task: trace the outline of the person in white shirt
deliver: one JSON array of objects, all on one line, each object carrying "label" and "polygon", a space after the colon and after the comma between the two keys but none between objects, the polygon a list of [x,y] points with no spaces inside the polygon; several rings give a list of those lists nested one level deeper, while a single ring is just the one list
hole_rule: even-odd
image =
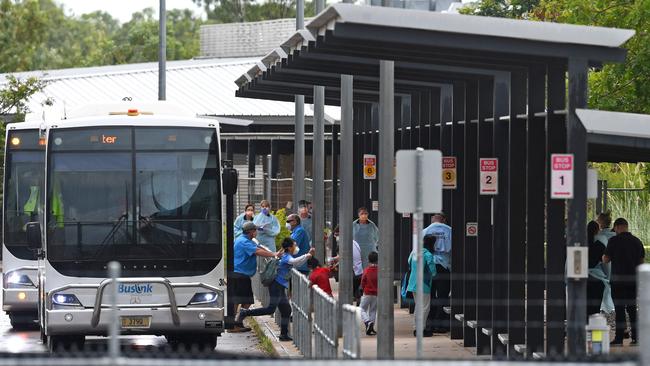
[{"label": "person in white shirt", "polygon": [[[361,255],[361,250],[360,246],[357,242],[353,240],[353,270],[354,274],[353,283],[353,291],[354,301],[358,304],[360,300],[361,296],[360,287],[361,282],[361,278],[363,274],[363,263]],[[337,226],[334,230],[333,234],[335,243],[339,240],[339,227]],[[338,253],[332,260],[338,262],[339,258]],[[340,247],[336,244],[336,248],[338,252],[338,249]]]}]

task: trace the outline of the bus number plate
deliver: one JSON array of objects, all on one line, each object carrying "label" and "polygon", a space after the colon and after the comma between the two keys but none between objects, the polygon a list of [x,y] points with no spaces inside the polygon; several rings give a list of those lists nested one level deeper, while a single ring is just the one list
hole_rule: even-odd
[{"label": "bus number plate", "polygon": [[147,329],[150,327],[151,317],[149,316],[122,316],[121,319],[121,327],[124,329]]}]

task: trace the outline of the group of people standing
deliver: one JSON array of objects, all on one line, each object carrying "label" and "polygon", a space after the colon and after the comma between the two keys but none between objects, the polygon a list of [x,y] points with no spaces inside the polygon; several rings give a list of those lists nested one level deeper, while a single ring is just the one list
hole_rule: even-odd
[{"label": "group of people standing", "polygon": [[629,224],[625,218],[617,218],[611,228],[611,216],[607,213],[601,213],[596,221],[592,221],[587,225],[589,262],[589,277],[587,287],[587,315],[596,314],[602,311],[609,313],[615,310],[616,326],[615,336],[610,345],[618,346],[623,344],[623,340],[626,336],[626,312],[629,317],[631,325],[631,344],[636,345],[638,341],[636,267],[644,262],[645,252],[642,242],[629,231]]},{"label": "group of people standing", "polygon": [[[234,271],[228,278],[234,285],[233,302],[239,306],[234,328],[230,332],[243,332],[251,330],[243,325],[245,317],[273,314],[277,307],[281,314],[281,331],[280,340],[287,341],[292,340],[288,333],[291,310],[287,294],[291,269],[295,268],[331,296],[332,292],[329,282],[330,278],[335,276],[338,269],[338,227],[331,237],[332,260],[324,266],[315,258],[310,236],[312,227],[309,203],[303,200],[299,204],[298,213],[289,215],[286,220],[286,228],[291,232],[291,236],[283,240],[280,249],[276,251],[275,239],[280,232],[280,223],[273,214],[268,201],[264,200],[260,204],[260,212],[256,213],[254,204],[246,204],[245,211],[236,218],[234,225],[235,240],[234,247]],[[376,321],[377,269],[379,232],[377,227],[369,218],[368,210],[362,207],[358,210],[359,218],[353,222],[353,261],[355,298],[362,309],[362,317],[369,335],[375,334],[374,325]],[[275,280],[269,287],[270,300],[267,306],[254,309],[249,308],[254,302],[251,279],[257,272],[257,256],[278,259],[277,276]]]}]

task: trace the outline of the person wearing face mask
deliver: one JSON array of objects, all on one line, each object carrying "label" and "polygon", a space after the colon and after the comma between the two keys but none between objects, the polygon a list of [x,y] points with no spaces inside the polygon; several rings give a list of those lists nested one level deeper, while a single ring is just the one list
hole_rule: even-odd
[{"label": "person wearing face mask", "polygon": [[249,203],[245,207],[245,212],[239,215],[236,219],[234,223],[234,238],[237,239],[243,233],[242,228],[244,223],[253,221],[255,214],[255,206]]},{"label": "person wearing face mask", "polygon": [[291,238],[286,238],[282,244],[283,251],[280,255],[280,259],[278,264],[276,280],[269,286],[269,303],[266,307],[251,309],[241,309],[238,315],[236,321],[241,322],[248,316],[272,315],[278,307],[281,314],[281,333],[279,339],[281,341],[291,341],[292,339],[288,334],[291,311],[291,307],[285,291],[289,288],[289,281],[291,269],[295,266],[300,266],[306,263],[308,259],[313,257],[314,250],[313,248],[307,253],[299,257],[295,257],[299,251],[297,244]]},{"label": "person wearing face mask", "polygon": [[302,228],[304,229],[307,234],[310,241],[311,241],[312,229],[312,218],[309,210],[307,201],[300,201],[298,212]]},{"label": "person wearing face mask", "polygon": [[255,216],[253,222],[258,228],[258,232],[257,239],[260,244],[272,250],[276,249],[275,239],[280,231],[280,225],[278,220],[271,212],[270,203],[266,200],[262,200],[260,204],[261,212]]},{"label": "person wearing face mask", "polygon": [[361,207],[358,211],[359,218],[353,222],[353,240],[357,242],[360,248],[362,264],[364,270],[368,265],[368,255],[372,252],[378,251],[379,231],[376,225],[369,218],[369,212],[365,207]]},{"label": "person wearing face mask", "polygon": [[[291,239],[297,243],[299,250],[296,256],[301,256],[309,252],[310,248],[311,249],[309,237],[307,233],[301,224],[301,219],[297,214],[292,214],[287,217],[286,226],[289,231],[291,231]],[[310,272],[306,263],[296,267],[297,270],[306,275]]]}]

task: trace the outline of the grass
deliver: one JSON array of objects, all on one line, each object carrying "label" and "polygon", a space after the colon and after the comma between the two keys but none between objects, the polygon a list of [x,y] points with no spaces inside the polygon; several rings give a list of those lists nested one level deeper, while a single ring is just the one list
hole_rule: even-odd
[{"label": "grass", "polygon": [[260,342],[259,346],[262,351],[272,357],[279,357],[279,356],[271,340],[267,337],[265,333],[261,328],[261,327],[253,317],[247,318],[247,320],[250,327],[258,338]]}]

